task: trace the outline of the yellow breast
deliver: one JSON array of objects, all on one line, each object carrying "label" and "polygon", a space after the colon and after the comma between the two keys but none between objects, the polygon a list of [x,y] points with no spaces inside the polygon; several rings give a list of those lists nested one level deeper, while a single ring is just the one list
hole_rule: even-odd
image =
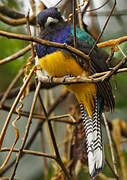
[{"label": "yellow breast", "polygon": [[66,75],[70,75],[74,76],[81,75],[83,73],[83,69],[78,65],[73,57],[68,53],[65,54],[65,53],[61,51],[57,51],[51,54],[49,54],[41,58],[39,58],[39,60],[41,67],[45,69],[48,73],[49,75],[57,77],[62,77]]},{"label": "yellow breast", "polygon": [[[62,77],[66,75],[70,75],[75,76],[81,75],[86,73],[87,76],[87,74],[80,66],[80,65],[76,63],[76,61],[69,53],[65,53],[61,51],[56,51],[56,52],[49,54],[41,58],[39,58],[39,61],[42,68],[46,71],[47,71],[50,76],[58,77]],[[96,85],[93,83],[86,83],[82,84],[76,84],[68,85],[66,86],[68,90],[74,93],[76,97],[79,102],[80,103],[84,104],[84,105],[86,108],[90,117],[92,117],[92,113],[96,96]]]}]

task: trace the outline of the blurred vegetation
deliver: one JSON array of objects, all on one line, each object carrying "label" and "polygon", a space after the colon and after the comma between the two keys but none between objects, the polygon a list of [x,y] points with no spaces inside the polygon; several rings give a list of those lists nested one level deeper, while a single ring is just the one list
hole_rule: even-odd
[{"label": "blurred vegetation", "polygon": [[[1,84],[0,87],[0,91],[4,91],[10,83],[12,80],[16,75],[21,67],[23,67],[24,64],[25,66],[26,61],[29,56],[30,53],[28,53],[18,58],[11,62],[4,64],[0,66],[0,80]],[[14,39],[9,39],[4,37],[0,37],[0,58],[1,60],[15,53],[21,49],[22,49],[28,45],[28,42]],[[5,30],[9,32],[21,33],[25,33],[25,28],[23,26],[19,27],[11,27],[1,22],[0,24],[0,28],[1,30]]]},{"label": "blurred vegetation", "polygon": [[[29,56],[29,53],[28,53],[23,56],[19,58],[18,58],[13,61],[12,62],[1,65],[0,66],[0,85],[1,83],[0,87],[0,91],[4,91],[8,86],[12,80],[16,75],[21,67],[23,67],[24,64],[25,66],[26,61]],[[9,56],[15,53],[26,46],[27,44],[28,46],[28,42],[14,39],[9,39],[1,36],[0,39],[0,60],[4,59],[4,58]],[[26,32],[26,26],[24,25],[16,27],[11,26],[6,24],[1,21],[0,22],[0,30],[4,30],[10,32],[16,33],[20,33],[25,34]],[[19,0],[0,0],[0,2],[7,6],[8,7],[18,12],[22,12],[23,4],[23,2]],[[19,82],[18,82],[17,86],[21,83]],[[22,83],[22,80],[21,81]]]}]

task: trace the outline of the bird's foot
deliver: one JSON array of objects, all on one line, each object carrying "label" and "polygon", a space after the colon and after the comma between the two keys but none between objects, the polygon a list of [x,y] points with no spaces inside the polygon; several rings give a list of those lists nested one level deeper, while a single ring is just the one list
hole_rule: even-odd
[{"label": "bird's foot", "polygon": [[53,81],[53,76],[46,75],[49,80],[49,83],[52,83]]},{"label": "bird's foot", "polygon": [[62,82],[65,83],[66,82],[66,78],[74,77],[71,75],[66,75],[62,77]]}]

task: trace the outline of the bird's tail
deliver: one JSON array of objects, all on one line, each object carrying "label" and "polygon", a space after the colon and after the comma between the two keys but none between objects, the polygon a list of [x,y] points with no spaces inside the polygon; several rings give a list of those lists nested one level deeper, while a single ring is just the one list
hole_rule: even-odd
[{"label": "bird's tail", "polygon": [[104,151],[102,139],[102,134],[100,118],[101,115],[100,110],[101,112],[100,105],[101,107],[100,103],[102,103],[97,101],[101,101],[97,96],[95,103],[95,107],[93,113],[92,118],[90,118],[86,109],[84,106],[85,105],[80,104],[81,112],[84,126],[85,130],[87,146],[87,150],[88,162],[89,171],[91,178],[94,178],[104,167]]}]

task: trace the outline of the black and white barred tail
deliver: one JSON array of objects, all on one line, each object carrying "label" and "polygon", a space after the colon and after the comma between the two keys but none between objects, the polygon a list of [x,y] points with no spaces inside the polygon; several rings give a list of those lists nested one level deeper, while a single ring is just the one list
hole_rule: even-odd
[{"label": "black and white barred tail", "polygon": [[100,118],[100,114],[99,110],[98,101],[96,97],[95,107],[94,109],[92,118],[90,118],[86,109],[81,103],[80,106],[82,117],[83,122],[85,130],[86,138],[87,147],[88,165],[89,171],[91,178],[94,178],[104,167],[104,151],[102,138],[102,134]]}]

